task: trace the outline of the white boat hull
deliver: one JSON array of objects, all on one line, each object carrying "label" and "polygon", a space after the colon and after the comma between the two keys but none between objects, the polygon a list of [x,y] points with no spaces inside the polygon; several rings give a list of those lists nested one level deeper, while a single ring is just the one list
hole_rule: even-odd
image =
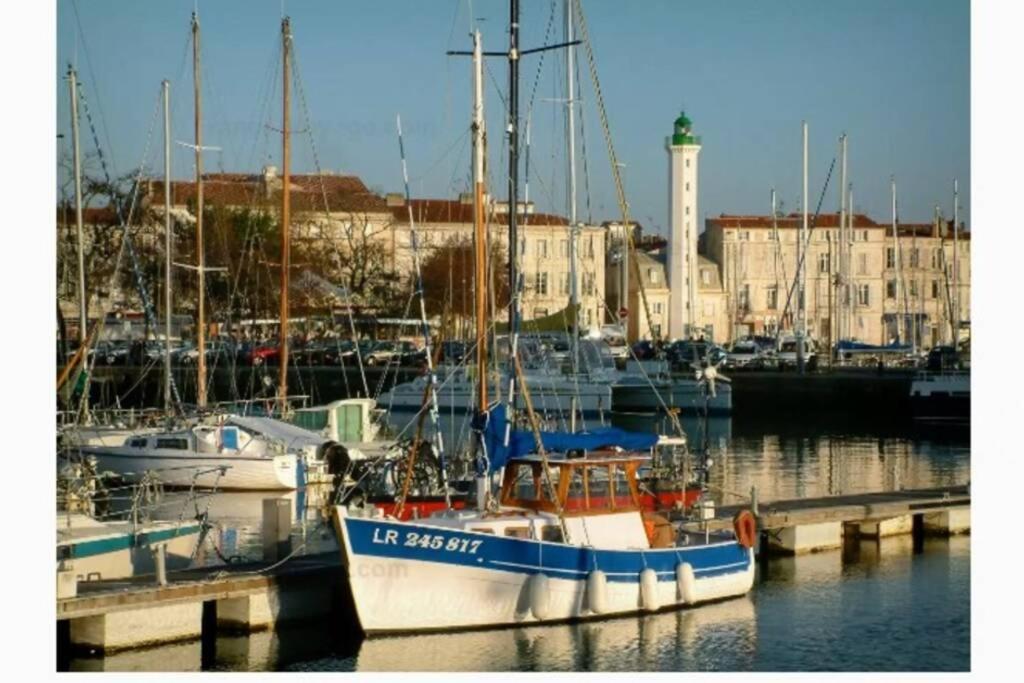
[{"label": "white boat hull", "polygon": [[[705,398],[702,389],[695,380],[676,380],[671,382],[654,382],[654,387],[645,383],[620,383],[612,386],[612,408],[618,412],[655,412],[664,411],[666,407],[679,409],[683,415],[692,415],[701,414],[705,406]],[[721,381],[716,387],[715,395],[707,397],[707,406],[709,414],[728,414],[732,412],[732,396],[731,385]]]},{"label": "white boat hull", "polygon": [[[362,629],[369,634],[375,633],[497,627],[605,617],[650,611],[650,604],[643,600],[639,578],[641,557],[653,565],[660,563],[655,588],[658,610],[743,595],[751,589],[755,572],[752,551],[740,548],[734,541],[715,545],[653,550],[596,551],[557,544],[516,539],[419,524],[348,517],[344,508],[336,508],[336,519],[351,587]],[[543,552],[602,559],[594,563],[607,562],[606,600],[599,614],[590,608],[587,592],[588,575],[592,567],[558,568],[554,558],[550,567],[544,564]],[[694,599],[689,603],[682,598],[673,567],[680,562],[692,562],[696,572]],[[531,581],[542,572],[547,578],[549,596],[546,613],[539,618],[531,606]],[[441,538],[441,548],[405,548],[409,532]],[[530,553],[519,553],[515,546],[521,544],[541,549],[541,566],[509,560],[524,559]],[[711,553],[719,557],[729,555],[732,561],[714,567],[703,562],[698,553]],[[637,560],[637,571],[614,572],[613,568]]]},{"label": "white boat hull", "polygon": [[[163,485],[174,487],[216,488],[220,490],[292,490],[299,487],[301,476],[299,470],[301,466],[295,453],[262,457],[228,456],[207,456],[186,451],[168,451],[168,455],[159,455],[148,452],[142,453],[130,448],[105,449],[95,448],[82,448],[82,453],[96,458],[98,472],[111,471],[129,481],[136,481],[151,470]],[[214,470],[224,467],[223,474]]]}]

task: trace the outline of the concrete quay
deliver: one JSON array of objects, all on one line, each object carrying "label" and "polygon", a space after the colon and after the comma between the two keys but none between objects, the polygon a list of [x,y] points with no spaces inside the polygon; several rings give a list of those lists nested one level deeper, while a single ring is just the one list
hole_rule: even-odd
[{"label": "concrete quay", "polygon": [[347,587],[338,551],[292,558],[277,567],[267,562],[201,568],[169,574],[166,586],[155,583],[152,577],[138,577],[130,580],[85,582],[79,585],[76,597],[57,600],[57,621],[67,621],[68,641],[73,649],[104,653],[205,637],[213,632],[249,632],[273,628],[278,624],[321,617],[348,609]]},{"label": "concrete quay", "polygon": [[840,548],[845,539],[856,538],[876,539],[903,534],[952,535],[970,532],[970,495],[968,485],[949,487],[893,491],[777,501],[747,505],[725,506],[718,508],[715,517],[705,522],[685,521],[680,526],[689,531],[702,531],[706,527],[712,530],[731,529],[733,516],[742,509],[752,509],[756,515],[758,530],[758,555],[783,554],[794,555]]}]

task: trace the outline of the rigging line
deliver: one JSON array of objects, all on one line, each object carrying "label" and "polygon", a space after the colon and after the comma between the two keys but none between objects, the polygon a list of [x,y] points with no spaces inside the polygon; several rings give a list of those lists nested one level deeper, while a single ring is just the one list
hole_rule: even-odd
[{"label": "rigging line", "polygon": [[597,71],[596,63],[589,34],[586,20],[580,0],[569,0],[574,2],[580,37],[585,48],[594,94],[599,114],[616,190],[616,195],[622,217],[622,223],[626,237],[628,255],[640,294],[651,338],[656,340],[661,336],[655,333],[647,294],[643,282],[632,233],[630,229],[629,207],[613,142]]},{"label": "rigging line", "polygon": [[[587,148],[587,140],[585,124],[585,110],[582,106],[578,108],[579,120],[582,161],[587,213],[587,223],[593,225],[593,218],[589,172]],[[578,100],[582,101],[582,83],[579,73],[579,67],[580,60],[574,60],[575,76],[575,80],[577,85],[576,96]],[[573,102],[569,106],[575,106]]]},{"label": "rigging line", "polygon": [[[292,53],[293,61],[292,74],[296,82],[296,89],[299,95],[300,105],[308,134],[314,165],[316,169],[323,201],[325,218],[329,227],[331,219],[328,196],[320,162],[307,101],[296,52],[293,45]],[[369,391],[362,356],[362,351],[358,343],[356,336],[353,312],[352,293],[349,288],[344,287],[345,296],[343,301],[346,305],[350,326],[352,340],[355,345],[355,354],[365,393],[369,397]],[[330,241],[334,248],[340,275],[344,276],[341,270],[342,256],[336,242]],[[351,246],[354,220],[345,221],[346,236]],[[369,235],[366,234],[370,222],[363,216],[363,243],[365,247]],[[345,381],[347,387],[347,375]]]},{"label": "rigging line", "polygon": [[[811,236],[816,225],[822,205],[835,165],[836,160],[833,156],[826,179],[819,197],[817,205],[813,216],[808,227],[806,238],[806,243],[800,248],[800,255],[796,265],[796,272],[794,276],[794,280],[788,292],[785,306],[780,320],[784,320],[789,311],[791,301],[800,277],[801,270],[804,266],[809,245],[811,241]],[[799,233],[797,236],[797,243],[801,242]],[[804,296],[806,301],[806,290]]]},{"label": "rigging line", "polygon": [[[77,28],[80,35],[82,51],[85,55],[86,64],[88,69],[92,87],[99,94],[98,81],[96,78],[89,50],[85,39],[84,30],[81,21],[77,0],[72,0],[72,4],[74,12]],[[111,158],[115,156],[114,150],[101,103],[98,98],[97,103],[97,108],[106,143],[106,147],[110,150]]]}]

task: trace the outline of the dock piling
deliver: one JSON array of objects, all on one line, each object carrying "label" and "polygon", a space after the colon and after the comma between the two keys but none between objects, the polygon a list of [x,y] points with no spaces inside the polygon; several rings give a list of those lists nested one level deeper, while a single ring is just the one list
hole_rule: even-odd
[{"label": "dock piling", "polygon": [[272,563],[285,557],[291,552],[290,543],[291,517],[291,504],[289,500],[282,498],[269,498],[263,500],[262,515],[262,533],[263,559]]}]

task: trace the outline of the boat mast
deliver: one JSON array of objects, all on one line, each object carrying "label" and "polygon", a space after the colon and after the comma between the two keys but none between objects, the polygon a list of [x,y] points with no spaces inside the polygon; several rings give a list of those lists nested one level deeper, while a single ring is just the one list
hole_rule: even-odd
[{"label": "boat mast", "polygon": [[845,329],[846,317],[846,311],[852,304],[850,296],[848,258],[848,253],[846,237],[846,227],[847,199],[846,195],[847,157],[847,136],[844,132],[840,137],[841,153],[840,182],[840,207],[838,239],[838,269],[839,273],[838,282],[838,309],[836,327],[836,334],[837,340],[841,340],[849,336],[849,331]]},{"label": "boat mast", "polygon": [[902,312],[901,305],[901,278],[902,274],[899,241],[897,229],[897,205],[896,182],[894,176],[891,179],[891,213],[894,256],[895,280],[896,310],[897,319],[896,330],[898,343],[902,345],[905,335],[905,319]]},{"label": "boat mast", "polygon": [[566,54],[567,125],[568,201],[569,227],[570,290],[570,300],[573,310],[573,330],[571,338],[571,353],[572,371],[575,376],[579,371],[579,352],[580,314],[578,282],[578,244],[579,228],[577,224],[577,196],[575,145],[575,109],[576,105],[574,90],[575,48],[571,44],[574,39],[574,31],[572,6],[573,0],[564,0],[565,12],[565,42],[568,46]]},{"label": "boat mast", "polygon": [[284,413],[286,409],[288,360],[289,308],[290,228],[290,96],[289,89],[291,36],[290,31],[290,19],[286,16],[282,21],[282,91],[283,95],[282,136],[282,182],[281,227],[280,339],[279,356],[280,371],[279,380],[279,394],[280,410]]},{"label": "boat mast", "polygon": [[[473,32],[473,89],[474,95],[472,128],[473,140],[474,221],[475,277],[476,356],[478,392],[477,403],[478,424],[483,425],[488,411],[487,378],[486,259],[486,237],[484,215],[485,208],[484,143],[485,130],[483,101],[482,42],[479,30]],[[478,457],[476,477],[477,509],[484,510],[487,502],[488,482],[483,457]],[[478,432],[478,454],[485,455],[483,429]]]},{"label": "boat mast", "polygon": [[953,185],[953,262],[954,318],[953,347],[958,350],[959,342],[961,313],[960,302],[959,279],[959,259],[958,236],[959,229],[958,206],[958,180],[954,178]]},{"label": "boat mast", "polygon": [[73,144],[73,157],[76,213],[76,227],[78,275],[79,323],[79,336],[80,348],[84,348],[87,338],[87,296],[85,283],[83,209],[82,204],[81,171],[78,110],[77,79],[76,71],[69,65],[68,77],[70,94],[71,116]]},{"label": "boat mast", "polygon": [[164,223],[165,231],[165,355],[164,360],[165,370],[164,395],[165,409],[169,414],[172,408],[173,402],[171,357],[172,295],[172,236],[170,208],[171,204],[171,192],[170,187],[171,177],[169,100],[169,81],[165,79],[162,83],[162,90],[164,125],[164,209],[165,219]]},{"label": "boat mast", "polygon": [[486,239],[484,215],[485,208],[484,167],[484,120],[483,99],[482,44],[480,33],[477,29],[473,35],[473,66],[474,94],[472,130],[473,134],[474,225],[475,259],[475,286],[476,346],[478,384],[478,412],[486,412],[488,404],[487,389],[486,251]]},{"label": "boat mast", "polygon": [[[509,48],[508,55],[509,84],[508,91],[509,106],[507,126],[509,155],[508,172],[509,266],[510,303],[509,308],[509,328],[510,338],[514,340],[518,335],[519,320],[518,301],[518,215],[519,147],[518,121],[519,117],[519,27],[520,9],[519,0],[510,0]],[[512,394],[514,410],[516,396]],[[512,354],[516,352],[513,341]]]},{"label": "boat mast", "polygon": [[200,29],[198,15],[194,12],[192,16],[193,51],[194,109],[196,200],[196,253],[198,290],[197,295],[197,404],[200,409],[205,408],[207,403],[207,375],[205,351],[205,252],[203,234],[203,215],[204,211],[203,196],[202,166],[201,87],[200,64]]},{"label": "boat mast", "polygon": [[798,290],[796,338],[797,344],[797,363],[799,372],[804,373],[804,339],[806,334],[805,287],[806,268],[805,263],[805,252],[807,247],[808,219],[808,126],[806,120],[802,124],[802,221],[798,247]]}]

